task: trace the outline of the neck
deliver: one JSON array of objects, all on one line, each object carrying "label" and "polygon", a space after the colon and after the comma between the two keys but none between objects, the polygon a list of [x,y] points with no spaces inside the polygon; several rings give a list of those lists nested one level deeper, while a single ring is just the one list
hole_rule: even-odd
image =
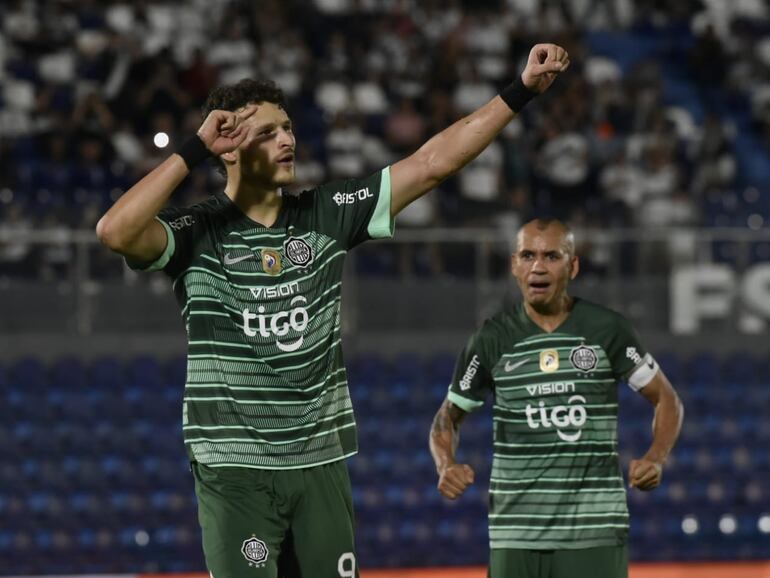
[{"label": "neck", "polygon": [[525,310],[532,321],[547,332],[551,332],[561,325],[571,312],[574,301],[571,297],[565,294],[561,298],[557,299],[550,303],[539,305],[533,305],[528,302],[524,303]]},{"label": "neck", "polygon": [[282,199],[279,188],[273,187],[266,187],[256,183],[245,181],[241,175],[228,175],[228,181],[224,192],[244,214],[251,219],[268,227],[273,225],[277,219],[282,203]]}]

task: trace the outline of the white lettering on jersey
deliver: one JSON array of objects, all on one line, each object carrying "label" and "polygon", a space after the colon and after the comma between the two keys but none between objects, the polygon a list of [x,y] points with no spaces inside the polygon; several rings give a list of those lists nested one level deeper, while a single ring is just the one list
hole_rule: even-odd
[{"label": "white lettering on jersey", "polygon": [[636,365],[639,365],[642,361],[642,357],[637,351],[636,347],[626,347],[626,357],[630,360]]},{"label": "white lettering on jersey", "polygon": [[480,362],[477,355],[474,355],[465,372],[459,383],[460,388],[463,392],[471,388],[472,380],[478,371],[480,364]]},{"label": "white lettering on jersey", "polygon": [[[580,428],[587,422],[587,412],[584,406],[588,401],[581,395],[572,395],[568,401],[568,405],[559,405],[547,407],[544,401],[539,401],[537,406],[528,403],[525,410],[528,426],[532,429],[537,429],[541,427],[548,429],[553,427],[557,428],[556,432],[560,439],[567,442],[576,442],[582,435],[582,429],[570,434],[560,430],[564,428]],[[555,393],[557,388],[567,391],[571,388],[574,392],[575,383],[558,383],[533,386],[527,386],[528,392],[533,395],[536,391],[538,394]]]},{"label": "white lettering on jersey", "polygon": [[[293,352],[300,348],[304,340],[303,332],[307,328],[310,318],[306,308],[301,305],[307,305],[307,299],[301,295],[297,295],[291,301],[291,305],[298,305],[289,311],[283,311],[270,315],[265,315],[266,309],[262,306],[258,306],[257,313],[253,313],[247,308],[243,310],[243,329],[245,334],[250,337],[254,337],[258,335],[267,338],[273,336],[277,337],[275,343],[280,350],[287,352]],[[279,339],[287,335],[291,330],[301,335],[294,341],[287,344]],[[250,323],[255,320],[257,321],[257,329],[252,328]]]},{"label": "white lettering on jersey", "polygon": [[368,198],[372,198],[373,196],[368,187],[353,192],[345,193],[337,192],[332,198],[338,206],[352,204],[356,203],[358,201],[362,201]]},{"label": "white lettering on jersey", "polygon": [[270,299],[280,297],[286,297],[295,294],[299,289],[299,281],[288,282],[277,286],[267,287],[253,287],[249,289],[256,299]]},{"label": "white lettering on jersey", "polygon": [[541,395],[560,394],[564,393],[575,392],[575,386],[574,382],[560,382],[556,383],[552,383],[532,385],[525,386],[530,395]]},{"label": "white lettering on jersey", "polygon": [[181,230],[186,227],[193,225],[195,221],[192,215],[185,215],[167,223],[173,230],[177,231]]}]

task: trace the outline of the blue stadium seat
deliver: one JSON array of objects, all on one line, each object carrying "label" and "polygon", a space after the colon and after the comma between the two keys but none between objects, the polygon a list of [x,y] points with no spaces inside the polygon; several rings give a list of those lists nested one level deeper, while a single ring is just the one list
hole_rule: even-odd
[{"label": "blue stadium seat", "polygon": [[121,389],[125,383],[127,379],[123,363],[116,358],[111,356],[105,356],[96,359],[91,363],[88,374],[90,388],[95,388],[108,389],[111,391]]},{"label": "blue stadium seat", "polygon": [[754,384],[759,378],[757,363],[753,356],[744,352],[738,352],[730,355],[723,361],[721,375],[723,380],[727,382],[731,382],[739,386],[748,386]]},{"label": "blue stadium seat", "polygon": [[166,383],[170,384],[176,387],[181,391],[184,386],[186,380],[187,364],[186,356],[177,356],[168,360],[163,367],[163,374]]},{"label": "blue stadium seat", "polygon": [[[0,519],[13,520],[14,528],[0,530],[0,558],[4,559],[21,532],[28,532],[28,549],[46,548],[48,553],[27,566],[32,573],[72,567],[73,572],[127,569],[137,557],[148,556],[165,570],[196,571],[194,560],[200,560],[195,500],[181,433],[180,407],[184,361],[141,358],[126,365],[110,357],[95,361],[89,366],[69,357],[48,366],[30,359],[12,365],[7,376],[29,376],[37,388],[11,387],[6,397],[10,420],[0,422],[0,452],[12,457],[9,465],[0,467]],[[357,514],[359,555],[371,554],[380,566],[485,562],[487,553],[487,481],[491,464],[492,422],[490,403],[464,423],[459,458],[475,467],[477,481],[457,503],[444,500],[436,489],[437,475],[426,443],[432,417],[444,398],[455,355],[405,356],[389,361],[377,355],[359,356],[353,364],[362,381],[352,386],[362,453],[349,461]],[[756,528],[757,514],[767,503],[766,479],[770,472],[770,416],[767,411],[770,389],[751,377],[761,372],[764,361],[736,355],[724,359],[701,353],[684,363],[663,356],[660,361],[686,377],[681,387],[689,407],[684,429],[665,474],[663,488],[653,493],[629,492],[633,521],[632,553],[635,559],[698,559],[708,551],[756,556],[766,542]],[[620,390],[619,444],[624,462],[643,453],[649,443],[652,412],[645,401],[626,388]],[[719,531],[719,519],[726,511],[736,514],[737,532],[726,537]],[[682,533],[682,516],[696,511],[701,527],[695,536]],[[146,531],[150,542],[144,547],[135,542],[137,532]],[[447,550],[426,548],[437,539],[448,545]],[[71,565],[53,566],[57,555]],[[24,548],[9,554],[23,561]],[[14,491],[21,479],[25,491]]]},{"label": "blue stadium seat", "polygon": [[456,354],[448,353],[439,353],[432,356],[428,361],[426,365],[426,373],[436,382],[444,382],[443,387],[445,391],[451,380],[453,374],[456,361]]},{"label": "blue stadium seat", "polygon": [[75,357],[65,357],[53,363],[50,372],[51,387],[77,391],[86,389],[88,380],[86,369],[80,359]]},{"label": "blue stadium seat", "polygon": [[16,388],[31,392],[43,390],[47,387],[49,382],[47,372],[42,362],[36,358],[28,357],[19,360],[11,365],[8,372],[8,380],[12,388]]},{"label": "blue stadium seat", "polygon": [[134,385],[146,388],[154,389],[163,383],[163,379],[161,367],[158,361],[155,357],[147,355],[142,355],[133,359],[129,365],[130,382]]},{"label": "blue stadium seat", "polygon": [[715,385],[721,372],[719,361],[715,354],[708,352],[700,352],[692,357],[685,365],[685,377],[692,383],[703,387]]},{"label": "blue stadium seat", "polygon": [[426,375],[424,358],[416,353],[412,352],[398,354],[391,362],[391,379],[396,382],[401,382],[412,383],[416,386],[422,383]]}]

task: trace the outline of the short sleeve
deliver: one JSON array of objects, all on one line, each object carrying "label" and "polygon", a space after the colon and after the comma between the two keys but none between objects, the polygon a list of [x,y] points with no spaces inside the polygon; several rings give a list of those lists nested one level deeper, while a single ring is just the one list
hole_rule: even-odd
[{"label": "short sleeve", "polygon": [[338,240],[347,250],[367,240],[392,237],[394,229],[394,220],[391,216],[391,199],[390,166],[362,179],[352,179],[325,184],[315,189],[313,201],[317,229]]},{"label": "short sleeve", "polygon": [[175,277],[190,265],[193,254],[193,249],[198,238],[202,235],[205,228],[199,212],[191,208],[167,208],[162,210],[156,218],[166,230],[167,238],[167,244],[165,250],[158,259],[150,263],[136,263],[127,260],[127,264],[133,269],[141,272],[163,271],[171,277]]},{"label": "short sleeve", "polygon": [[449,387],[448,400],[465,411],[470,412],[481,407],[493,388],[493,380],[488,360],[489,352],[485,346],[482,334],[478,331],[469,341],[458,358],[452,380]]},{"label": "short sleeve", "polygon": [[642,344],[639,336],[627,319],[617,313],[611,327],[612,332],[608,337],[606,350],[611,364],[613,375],[617,380],[625,380],[638,367],[645,363],[646,350]]}]

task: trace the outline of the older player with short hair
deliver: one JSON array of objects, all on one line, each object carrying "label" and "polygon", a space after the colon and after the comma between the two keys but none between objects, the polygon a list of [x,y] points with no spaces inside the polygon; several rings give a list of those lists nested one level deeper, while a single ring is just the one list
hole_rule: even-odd
[{"label": "older player with short hair", "polygon": [[475,479],[471,466],[455,462],[460,424],[466,414],[480,408],[491,393],[494,397],[494,454],[489,492],[490,578],[624,578],[628,576],[626,540],[629,525],[626,495],[617,454],[618,383],[625,381],[654,406],[653,441],[645,455],[631,462],[628,474],[630,486],[649,491],[660,484],[663,466],[677,439],[683,416],[683,407],[671,384],[628,322],[620,313],[568,294],[568,285],[580,271],[573,233],[560,220],[538,219],[525,224],[518,233],[516,250],[512,257],[512,271],[524,300],[489,319],[471,338],[458,360],[447,397],[435,417],[430,433],[430,446],[439,476],[438,490],[449,499],[457,499]]}]

